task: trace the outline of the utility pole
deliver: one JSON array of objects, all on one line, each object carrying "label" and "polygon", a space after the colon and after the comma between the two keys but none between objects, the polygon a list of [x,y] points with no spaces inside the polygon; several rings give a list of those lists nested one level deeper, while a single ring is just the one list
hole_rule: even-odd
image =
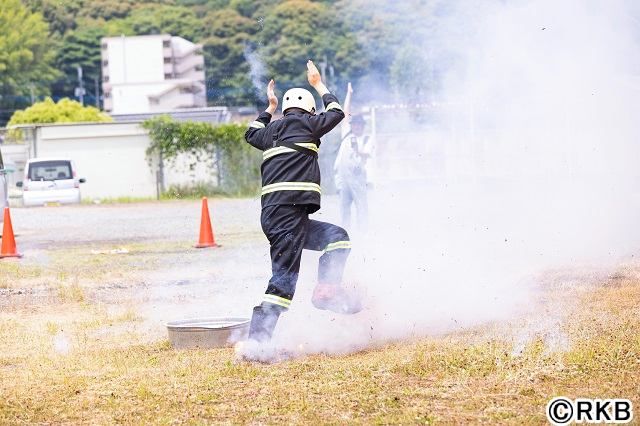
[{"label": "utility pole", "polygon": [[[335,74],[333,65],[330,64],[326,55],[325,55],[322,61],[318,64],[320,67],[320,71],[322,80],[325,84],[329,90],[333,92],[335,88],[334,88],[332,83],[334,79]],[[326,74],[328,70],[328,75]]]},{"label": "utility pole", "polygon": [[335,80],[335,71],[333,65],[329,64],[329,83],[331,83],[327,86],[331,89],[328,89],[333,93],[335,93],[337,89],[337,87],[333,84],[332,84]]},{"label": "utility pole", "polygon": [[96,108],[100,109],[99,92],[99,76],[97,73],[94,77],[95,91],[95,102]]},{"label": "utility pole", "polygon": [[327,60],[326,55],[323,60],[318,64],[320,67],[320,71],[321,77],[323,82],[327,83],[326,76]]},{"label": "utility pole", "polygon": [[122,57],[123,63],[122,61],[123,67],[122,65],[123,73],[123,81],[121,82],[126,83],[127,81],[127,76],[126,55],[126,38],[124,34],[121,34],[122,50]]},{"label": "utility pole", "polygon": [[82,80],[83,74],[81,65],[77,65],[78,85],[76,88],[74,93],[77,98],[78,96],[80,104],[84,105],[84,96],[86,92],[83,86],[83,82]]}]

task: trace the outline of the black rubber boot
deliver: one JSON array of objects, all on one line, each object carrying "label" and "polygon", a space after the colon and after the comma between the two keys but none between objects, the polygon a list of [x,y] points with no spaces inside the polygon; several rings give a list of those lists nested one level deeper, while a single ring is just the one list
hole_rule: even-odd
[{"label": "black rubber boot", "polygon": [[248,339],[260,342],[268,342],[271,338],[281,311],[278,309],[261,303],[261,305],[254,307],[250,326]]}]

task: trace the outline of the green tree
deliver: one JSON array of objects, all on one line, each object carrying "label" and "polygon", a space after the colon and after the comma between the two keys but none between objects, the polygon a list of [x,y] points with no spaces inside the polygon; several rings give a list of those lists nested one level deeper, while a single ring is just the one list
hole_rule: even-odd
[{"label": "green tree", "polygon": [[239,14],[236,10],[228,8],[208,13],[202,21],[206,36],[202,41],[204,45],[206,68],[206,75],[210,89],[210,99],[215,102],[234,103],[252,101],[253,97],[249,75],[249,66],[245,58],[245,51],[259,29],[258,24],[253,20]]},{"label": "green tree", "polygon": [[418,102],[426,97],[428,89],[431,84],[428,73],[428,67],[426,66],[426,58],[423,52],[415,46],[411,45],[405,45],[399,49],[389,70],[390,76],[390,84],[394,91],[396,97],[406,102]]},{"label": "green tree", "polygon": [[[54,96],[71,96],[76,83],[76,65],[83,66],[88,92],[93,93],[93,81],[100,69],[99,37],[103,36],[136,35],[167,33],[204,44],[208,95],[209,101],[224,104],[254,103],[263,96],[264,86],[269,77],[276,77],[279,88],[306,84],[304,62],[312,57],[320,67],[325,64],[325,76],[331,89],[341,97],[347,81],[354,82],[358,103],[377,98],[388,99],[391,93],[403,100],[417,92],[431,94],[436,90],[438,81],[451,58],[447,56],[447,47],[437,41],[444,39],[438,28],[441,23],[453,27],[445,21],[452,8],[470,8],[458,0],[409,0],[398,2],[382,0],[39,0],[22,0],[31,10],[41,13],[50,24],[51,37],[46,43],[50,51],[59,50],[55,65],[65,73],[52,86]],[[11,3],[18,0],[4,0],[2,8]],[[49,86],[51,79],[45,80],[44,86]],[[422,86],[416,85],[419,76]]]},{"label": "green tree", "polygon": [[92,0],[86,4],[78,13],[80,16],[95,19],[100,19],[106,21],[114,19],[119,19],[127,17],[135,6],[137,2],[134,0]]},{"label": "green tree", "polygon": [[[406,102],[432,96],[437,89],[437,82],[439,75],[438,65],[447,62],[440,42],[444,37],[438,33],[440,23],[445,22],[448,9],[455,6],[458,1],[433,0],[408,0],[400,2],[389,2],[385,0],[340,0],[335,7],[348,25],[348,30],[356,35],[358,39],[363,41],[369,65],[366,74],[362,75],[355,89],[360,101],[365,96],[388,98],[393,95],[400,102]],[[366,87],[366,92],[360,89]]]},{"label": "green tree", "polygon": [[[306,85],[305,62],[312,57],[320,67],[322,60],[327,59],[326,75],[332,90],[344,85],[345,81],[362,74],[368,65],[366,53],[353,33],[347,31],[345,24],[335,10],[322,3],[305,0],[287,0],[272,8],[267,8],[264,20],[264,29],[259,35],[261,47],[257,50],[266,61],[270,73],[278,78],[285,85]],[[332,79],[330,74],[331,66],[336,74]]]},{"label": "green tree", "polygon": [[29,104],[30,95],[47,94],[49,89],[49,84],[57,78],[59,74],[52,64],[55,54],[48,36],[48,27],[40,14],[32,13],[17,0],[4,0],[0,12],[0,108],[4,112],[0,116],[0,124],[6,121],[7,112],[17,107],[23,107]]},{"label": "green tree", "polygon": [[201,38],[203,31],[201,22],[197,17],[194,11],[186,7],[169,5],[145,4],[132,10],[128,17],[123,19],[110,21],[107,26],[107,32],[112,36],[124,34],[125,35],[172,34],[170,35],[183,37],[191,41],[197,42]]},{"label": "green tree", "polygon": [[194,6],[198,8],[198,10],[203,7],[209,10],[216,10],[220,9],[225,8],[230,4],[230,0],[176,0],[176,5],[183,6],[192,7]]},{"label": "green tree", "polygon": [[227,124],[214,126],[209,123],[197,122],[178,122],[167,116],[162,116],[146,120],[142,126],[149,131],[149,135],[152,142],[146,153],[149,157],[158,153],[171,166],[175,166],[175,159],[179,154],[183,154],[190,158],[190,168],[200,162],[209,165],[211,169],[217,171],[216,177],[220,185],[220,190],[231,195],[255,195],[259,189],[260,181],[260,164],[262,157],[259,151],[249,145],[244,139],[247,125]]},{"label": "green tree", "polygon": [[53,84],[52,88],[54,93],[70,95],[74,93],[74,88],[78,86],[77,73],[77,66],[81,66],[83,70],[83,79],[89,99],[95,91],[95,85],[96,77],[100,85],[101,65],[101,58],[100,41],[107,33],[103,22],[87,19],[83,19],[80,25],[74,30],[70,30],[63,38],[55,63],[57,68],[65,74]]},{"label": "green tree", "polygon": [[244,16],[257,19],[262,16],[266,13],[267,9],[273,7],[280,2],[277,0],[230,0],[229,7]]},{"label": "green tree", "polygon": [[56,103],[51,98],[47,98],[43,101],[39,102],[24,110],[15,111],[7,126],[12,126],[20,124],[29,124],[87,122],[107,122],[112,121],[111,117],[94,107],[84,107],[78,102],[65,98]]},{"label": "green tree", "polygon": [[86,17],[108,21],[114,19],[125,18],[133,9],[147,5],[173,5],[176,0],[66,0],[62,1],[58,0],[22,0],[32,11],[42,13],[46,20],[50,25],[52,33],[63,35],[72,30],[82,25],[81,21],[78,18]]},{"label": "green tree", "polygon": [[74,29],[76,25],[75,17],[85,4],[86,0],[67,0],[63,1],[55,0],[22,0],[33,12],[41,13],[49,24],[51,32],[61,36],[66,33],[67,30]]}]

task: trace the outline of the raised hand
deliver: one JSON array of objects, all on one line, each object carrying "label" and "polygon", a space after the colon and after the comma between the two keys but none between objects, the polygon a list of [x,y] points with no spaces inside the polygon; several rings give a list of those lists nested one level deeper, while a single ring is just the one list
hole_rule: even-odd
[{"label": "raised hand", "polygon": [[320,96],[322,96],[327,93],[330,93],[322,81],[320,73],[312,60],[308,60],[307,65],[307,76],[309,84],[318,92]]},{"label": "raised hand", "polygon": [[271,79],[267,87],[267,95],[270,107],[277,108],[278,104],[278,99],[275,94],[275,80]]},{"label": "raised hand", "polygon": [[313,62],[314,61],[308,60],[307,65],[307,75],[308,81],[311,86],[315,88],[317,85],[322,83],[321,76],[319,71]]},{"label": "raised hand", "polygon": [[267,87],[267,94],[269,105],[265,112],[267,112],[273,115],[275,112],[277,108],[278,104],[278,99],[275,94],[275,80],[271,79]]}]

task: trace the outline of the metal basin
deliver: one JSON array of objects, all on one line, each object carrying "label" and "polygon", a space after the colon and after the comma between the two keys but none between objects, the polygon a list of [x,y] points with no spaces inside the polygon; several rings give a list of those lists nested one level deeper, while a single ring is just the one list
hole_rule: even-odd
[{"label": "metal basin", "polygon": [[168,322],[167,324],[168,336],[173,347],[177,349],[192,348],[217,348],[230,346],[239,341],[247,338],[250,320],[246,318],[199,318]]}]

